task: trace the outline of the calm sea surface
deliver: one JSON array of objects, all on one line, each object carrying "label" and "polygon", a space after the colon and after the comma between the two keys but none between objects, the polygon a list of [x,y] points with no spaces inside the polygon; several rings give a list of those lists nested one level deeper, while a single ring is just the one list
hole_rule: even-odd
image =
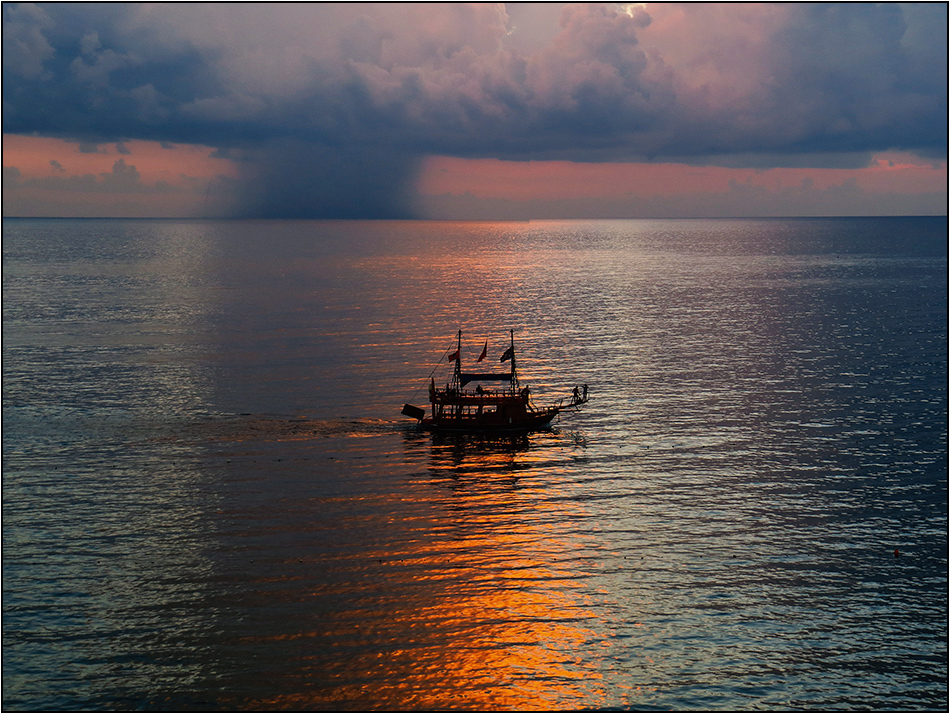
[{"label": "calm sea surface", "polygon": [[[948,706],[947,220],[941,218],[490,223],[20,220],[3,221],[3,709],[168,709],[448,710],[681,709],[697,710],[944,709]],[[588,383],[591,403],[545,432],[515,439],[435,438],[398,413],[405,401],[425,406],[427,377],[463,330],[463,364],[473,364],[486,339],[494,367],[514,328],[520,374],[541,405]]]}]

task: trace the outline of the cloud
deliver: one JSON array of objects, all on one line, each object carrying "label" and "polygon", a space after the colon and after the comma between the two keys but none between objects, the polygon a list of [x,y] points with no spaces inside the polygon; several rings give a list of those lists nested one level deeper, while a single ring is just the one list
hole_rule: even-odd
[{"label": "cloud", "polygon": [[806,180],[794,185],[771,187],[730,179],[726,190],[700,190],[688,194],[654,195],[635,194],[524,200],[479,197],[469,192],[419,197],[426,213],[433,218],[476,220],[513,220],[591,218],[701,218],[736,217],[946,215],[946,191],[925,193],[871,192],[859,186],[855,179],[846,179],[840,183],[820,188]]},{"label": "cloud", "polygon": [[504,217],[515,219],[585,217],[695,217],[740,216],[945,214],[947,185],[946,163],[934,164],[907,153],[889,152],[876,155],[871,165],[859,169],[773,168],[767,170],[713,166],[699,167],[676,164],[648,164],[545,162],[522,162],[430,157],[423,166],[418,199],[421,212],[430,217],[479,219]]},{"label": "cloud", "polygon": [[946,5],[848,4],[659,4],[628,12],[618,5],[541,6],[528,9],[482,4],[298,4],[121,4],[4,5],[4,127],[7,132],[74,138],[90,145],[136,139],[211,146],[243,154],[245,204],[262,215],[407,215],[406,188],[424,155],[585,161],[672,160],[695,164],[770,165],[866,161],[870,152],[898,148],[936,157],[947,153]]},{"label": "cloud", "polygon": [[4,6],[3,37],[3,73],[13,78],[34,80],[45,76],[43,64],[54,56],[55,52],[43,33],[53,25],[51,18],[41,9],[31,4]]},{"label": "cloud", "polygon": [[[4,167],[4,189],[15,190],[27,187],[40,187],[56,191],[107,193],[141,193],[154,192],[165,193],[173,189],[163,182],[148,186],[142,183],[140,174],[134,165],[126,164],[125,159],[119,159],[114,163],[111,171],[97,175],[91,174],[63,176],[59,175],[28,179],[24,179],[21,171],[16,167]],[[54,160],[49,163],[58,172],[64,172],[62,165]]]},{"label": "cloud", "polygon": [[6,176],[3,195],[4,215],[31,216],[142,216],[168,217],[233,215],[236,198],[241,188],[234,180],[237,175],[235,160],[214,158],[210,147],[184,144],[172,149],[162,148],[158,142],[131,140],[125,146],[127,153],[122,154],[119,146],[99,145],[99,152],[79,153],[76,142],[49,138],[5,135],[3,143]]}]

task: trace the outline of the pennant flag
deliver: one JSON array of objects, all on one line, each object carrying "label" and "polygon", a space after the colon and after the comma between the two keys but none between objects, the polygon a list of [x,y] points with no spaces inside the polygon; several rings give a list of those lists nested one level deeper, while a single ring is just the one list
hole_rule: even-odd
[{"label": "pennant flag", "polygon": [[459,361],[460,359],[460,354],[458,350],[455,351],[447,357],[449,362],[455,361]]},{"label": "pennant flag", "polygon": [[513,358],[514,354],[514,349],[512,345],[505,351],[501,357],[500,362],[503,362]]},{"label": "pennant flag", "polygon": [[487,339],[481,353],[479,357],[478,357],[476,361],[479,362],[483,361],[483,360],[487,355]]}]

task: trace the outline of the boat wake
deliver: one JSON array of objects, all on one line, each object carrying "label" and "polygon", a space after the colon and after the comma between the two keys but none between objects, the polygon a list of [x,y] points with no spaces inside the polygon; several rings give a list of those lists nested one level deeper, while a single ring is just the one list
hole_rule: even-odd
[{"label": "boat wake", "polygon": [[368,437],[405,432],[406,424],[402,421],[365,418],[351,419],[315,419],[307,417],[291,417],[276,415],[242,414],[233,415],[222,414],[206,416],[189,421],[181,421],[150,425],[150,441],[163,442],[173,441],[200,444],[254,441],[274,442],[353,437]]}]

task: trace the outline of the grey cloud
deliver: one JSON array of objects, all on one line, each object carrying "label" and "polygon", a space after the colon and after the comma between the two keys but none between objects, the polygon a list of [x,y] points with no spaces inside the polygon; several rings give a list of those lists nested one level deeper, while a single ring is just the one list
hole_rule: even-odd
[{"label": "grey cloud", "polygon": [[3,9],[3,70],[6,75],[27,79],[37,79],[44,74],[44,62],[52,58],[55,52],[42,32],[53,25],[51,18],[41,9],[31,4],[24,5],[5,5]]},{"label": "grey cloud", "polygon": [[[762,114],[769,127],[785,127],[784,137],[790,147],[800,146],[815,151],[867,150],[873,148],[930,148],[936,145],[946,146],[946,61],[933,64],[930,72],[922,71],[903,42],[907,29],[901,5],[884,3],[862,6],[856,11],[843,4],[808,4],[796,7],[787,25],[775,36],[771,70],[776,80],[765,100],[771,102],[777,111]],[[946,28],[946,5],[935,8],[934,21],[942,17]],[[940,49],[939,43],[931,48],[935,60]],[[942,55],[946,57],[946,37],[944,33]]]},{"label": "grey cloud", "polygon": [[11,196],[22,183],[22,173],[17,166],[2,166],[2,187],[5,196]]},{"label": "grey cloud", "polygon": [[[411,151],[486,156],[558,155],[577,160],[588,150],[594,160],[768,150],[775,153],[945,146],[945,132],[933,132],[945,117],[946,89],[924,59],[941,57],[940,46],[929,51],[908,42],[901,6],[792,5],[785,25],[773,32],[764,59],[770,81],[721,110],[707,100],[715,85],[694,89],[677,80],[680,69],[647,52],[637,36],[651,21],[643,10],[632,16],[603,5],[565,7],[558,36],[529,56],[504,47],[507,16],[494,6],[310,6],[291,15],[278,9],[255,15],[256,5],[231,18],[231,5],[220,9],[157,6],[148,10],[129,5],[114,14],[91,11],[72,36],[61,23],[82,13],[75,8],[6,9],[11,36],[31,38],[31,47],[50,46],[42,32],[54,22],[57,60],[44,65],[51,76],[40,80],[36,65],[53,50],[33,49],[29,81],[21,75],[3,86],[10,110],[6,130],[80,134],[97,132],[103,141],[121,136],[228,146],[285,138],[319,141],[327,145],[382,144]],[[223,28],[243,20],[264,27],[234,26],[224,37],[273,36],[274,45],[227,45],[205,30],[215,18]],[[286,23],[288,19],[322,28],[313,44]],[[931,10],[938,21],[945,6]],[[279,44],[282,31],[291,45]],[[31,102],[25,89],[37,90]]]},{"label": "grey cloud", "polygon": [[209,158],[217,158],[229,160],[235,160],[235,154],[230,147],[221,147],[214,150],[209,154]]},{"label": "grey cloud", "polygon": [[[24,179],[21,171],[16,167],[4,167],[4,189],[14,190],[26,187],[36,187],[58,191],[75,192],[107,193],[112,194],[166,193],[183,190],[160,181],[148,186],[142,182],[140,173],[134,165],[126,164],[125,160],[120,158],[114,163],[111,171],[97,175],[91,174],[58,176]],[[51,165],[58,170],[62,168],[56,161],[50,161]]]},{"label": "grey cloud", "polygon": [[118,192],[139,190],[142,185],[140,174],[134,165],[130,165],[126,164],[124,159],[120,159],[115,162],[111,173],[105,174],[101,174],[102,179],[101,182],[105,190],[113,190]]}]

